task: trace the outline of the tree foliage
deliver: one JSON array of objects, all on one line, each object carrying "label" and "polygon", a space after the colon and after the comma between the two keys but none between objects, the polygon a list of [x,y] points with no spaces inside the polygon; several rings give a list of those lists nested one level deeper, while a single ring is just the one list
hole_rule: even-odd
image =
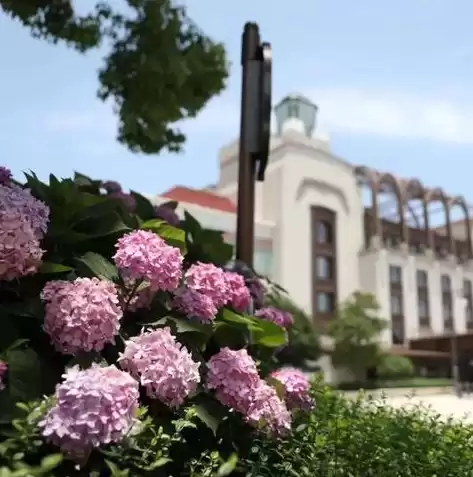
[{"label": "tree foliage", "polygon": [[335,319],[330,323],[328,331],[334,342],[332,361],[335,366],[346,368],[353,372],[356,377],[360,377],[368,368],[377,367],[383,355],[379,342],[380,333],[386,328],[386,321],[378,315],[379,307],[373,295],[357,292],[341,306]]},{"label": "tree foliage", "polygon": [[415,369],[411,359],[407,357],[401,356],[392,355],[386,354],[382,359],[378,367],[378,376],[382,379],[399,379],[404,378],[411,377],[415,374]]},{"label": "tree foliage", "polygon": [[153,154],[165,149],[175,152],[182,148],[185,137],[175,123],[181,120],[195,117],[211,97],[223,90],[227,76],[227,63],[223,46],[205,35],[187,15],[185,7],[176,5],[172,0],[127,0],[120,10],[110,1],[99,1],[88,14],[79,14],[72,0],[0,0],[0,7],[9,15],[31,30],[33,36],[55,43],[64,42],[76,50],[83,53],[97,48],[102,45],[109,50],[99,71],[100,86],[97,94],[102,101],[112,100],[119,118],[117,140],[134,152]]}]

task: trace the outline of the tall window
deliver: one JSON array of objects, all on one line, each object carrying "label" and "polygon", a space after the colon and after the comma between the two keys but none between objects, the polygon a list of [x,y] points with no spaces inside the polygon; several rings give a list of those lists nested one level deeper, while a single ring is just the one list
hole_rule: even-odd
[{"label": "tall window", "polygon": [[389,269],[390,271],[390,283],[393,284],[401,284],[402,282],[402,268],[399,266],[395,266],[391,265]]},{"label": "tall window", "polygon": [[465,279],[463,282],[463,294],[466,301],[466,306],[465,310],[466,318],[466,325],[468,329],[473,329],[473,286],[471,280]]},{"label": "tall window", "polygon": [[401,266],[391,265],[389,268],[390,296],[391,320],[391,324],[392,340],[393,344],[403,344],[405,340],[404,309],[403,284],[403,272]]},{"label": "tall window", "polygon": [[321,280],[328,280],[332,278],[333,270],[332,264],[333,262],[332,257],[320,255],[316,257],[316,264],[317,278]]},{"label": "tall window", "polygon": [[332,313],[334,310],[334,298],[332,293],[328,292],[318,292],[317,295],[317,311],[320,313]]},{"label": "tall window", "polygon": [[453,330],[453,309],[452,290],[451,277],[448,275],[442,275],[441,278],[442,302],[443,317],[444,327],[445,330]]},{"label": "tall window", "polygon": [[430,307],[429,300],[428,277],[428,273],[424,270],[417,270],[416,274],[417,296],[418,312],[419,322],[419,326],[426,327],[430,326]]},{"label": "tall window", "polygon": [[317,223],[316,227],[316,231],[317,241],[320,244],[328,244],[332,243],[332,223],[331,225],[328,221],[322,220]]},{"label": "tall window", "polygon": [[311,225],[312,235],[311,239],[312,253],[312,272],[313,294],[313,313],[315,321],[322,321],[322,323],[328,319],[332,318],[336,307],[337,297],[337,283],[336,214],[332,210],[321,207],[312,207],[310,212],[311,214]]}]

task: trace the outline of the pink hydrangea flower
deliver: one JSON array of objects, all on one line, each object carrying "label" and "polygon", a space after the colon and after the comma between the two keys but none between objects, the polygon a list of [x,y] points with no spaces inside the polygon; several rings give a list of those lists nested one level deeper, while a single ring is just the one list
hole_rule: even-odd
[{"label": "pink hydrangea flower", "polygon": [[70,368],[63,377],[64,381],[57,386],[55,395],[56,403],[47,413],[39,424],[43,436],[50,442],[57,446],[68,456],[80,462],[86,460],[92,449],[105,444],[120,442],[130,430],[134,422],[138,405],[139,394],[138,383],[128,374],[118,369],[114,366],[100,367],[95,365],[88,369],[80,371],[78,367]]},{"label": "pink hydrangea flower", "polygon": [[204,294],[189,288],[184,288],[177,292],[173,303],[175,307],[189,318],[204,322],[209,322],[216,318],[218,310],[213,301],[212,298]]},{"label": "pink hydrangea flower", "polygon": [[11,170],[3,166],[0,166],[0,184],[3,185],[7,185],[7,186],[11,184],[12,176]]},{"label": "pink hydrangea flower", "polygon": [[127,211],[132,212],[136,209],[136,201],[134,197],[130,194],[125,193],[121,191],[116,191],[118,192],[112,192],[108,194],[108,196],[120,201],[123,204]]},{"label": "pink hydrangea flower", "polygon": [[39,241],[43,238],[47,230],[49,219],[49,208],[42,202],[34,197],[28,189],[24,189],[19,186],[14,184],[7,185],[0,185],[0,213],[14,214],[21,215],[26,222],[30,225],[35,236]]},{"label": "pink hydrangea flower", "polygon": [[307,411],[315,405],[309,393],[310,389],[310,384],[308,379],[300,370],[289,367],[285,367],[271,373],[270,378],[274,379],[282,384],[284,391],[284,397],[287,407],[292,410],[299,409]]},{"label": "pink hydrangea flower", "polygon": [[260,309],[255,312],[255,316],[262,318],[278,325],[286,329],[290,328],[293,323],[293,316],[289,313],[274,307],[265,307]]},{"label": "pink hydrangea flower", "polygon": [[7,364],[2,360],[0,360],[0,391],[4,389],[5,389],[5,379],[8,368]]},{"label": "pink hydrangea flower", "polygon": [[252,390],[259,385],[260,379],[255,362],[245,349],[235,350],[226,347],[223,348],[208,361],[208,371],[206,381],[207,388],[215,391],[216,398],[224,405],[246,415],[250,403],[252,399]]},{"label": "pink hydrangea flower", "polygon": [[244,312],[248,307],[250,303],[251,299],[250,292],[245,282],[244,277],[237,273],[231,272],[225,272],[225,279],[227,284],[228,290],[228,296],[230,305],[238,312]]},{"label": "pink hydrangea flower", "polygon": [[35,273],[41,264],[43,253],[38,240],[29,222],[25,219],[24,215],[15,211],[5,212],[0,210],[0,279],[10,281],[31,274]]},{"label": "pink hydrangea flower", "polygon": [[156,205],[155,209],[155,217],[165,221],[169,224],[175,227],[179,225],[180,221],[179,217],[175,211],[170,207],[164,204],[157,206]]},{"label": "pink hydrangea flower", "polygon": [[53,345],[57,350],[65,354],[75,354],[86,351],[101,351],[107,343],[113,343],[119,330],[122,311],[118,305],[119,301],[117,291],[113,283],[99,280],[98,278],[79,278],[72,282],[64,281],[51,281],[46,284],[41,294],[41,298],[46,304],[45,309],[44,330],[49,335]]},{"label": "pink hydrangea flower", "polygon": [[244,419],[251,425],[273,436],[285,436],[290,432],[291,426],[291,416],[284,402],[278,397],[275,389],[267,384],[265,381],[261,380],[256,388],[252,389],[252,397]]},{"label": "pink hydrangea flower", "polygon": [[186,283],[187,287],[211,298],[214,304],[218,308],[220,308],[228,302],[229,298],[227,281],[226,279],[224,270],[212,264],[208,263],[197,262],[188,269],[185,275]]},{"label": "pink hydrangea flower", "polygon": [[164,240],[154,233],[149,231],[142,230],[138,230],[127,234],[120,238],[116,245],[117,251],[114,257],[115,263],[122,273],[128,280],[145,281],[149,282],[151,290],[158,291],[158,290],[169,291],[175,290],[179,285],[182,275],[182,270],[183,256],[178,248],[167,245]]},{"label": "pink hydrangea flower", "polygon": [[162,328],[152,331],[147,331],[138,336],[132,338],[125,343],[125,349],[119,359],[120,366],[127,371],[141,383],[149,397],[160,401],[170,407],[179,407],[189,395],[196,391],[200,378],[199,370],[200,364],[193,361],[191,354],[185,347],[176,341],[169,328]]}]

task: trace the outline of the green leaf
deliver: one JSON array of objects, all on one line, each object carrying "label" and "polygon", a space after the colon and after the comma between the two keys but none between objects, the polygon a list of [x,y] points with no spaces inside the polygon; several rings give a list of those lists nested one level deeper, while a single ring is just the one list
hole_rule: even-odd
[{"label": "green leaf", "polygon": [[8,382],[6,388],[0,392],[0,422],[10,421],[13,416],[17,412],[16,403],[33,401],[41,397],[42,393],[42,368],[40,358],[36,352],[30,348],[26,349],[13,349],[4,354],[4,358],[8,365]]},{"label": "green leaf", "polygon": [[55,274],[68,272],[72,270],[72,268],[68,266],[60,264],[49,262],[43,262],[39,270],[40,275],[41,274]]},{"label": "green leaf", "polygon": [[220,420],[218,416],[211,411],[212,407],[209,403],[201,403],[194,406],[197,417],[211,430],[214,435],[216,435],[218,428],[220,424]]},{"label": "green leaf", "polygon": [[197,241],[203,229],[197,219],[196,219],[188,212],[184,210],[184,216],[183,227],[185,231],[190,237],[192,242]]},{"label": "green leaf", "polygon": [[225,242],[222,232],[214,230],[205,229],[200,234],[197,242],[201,247],[207,261],[210,261],[218,266],[225,266],[233,257],[234,248],[232,245]]},{"label": "green leaf", "polygon": [[196,322],[186,319],[182,319],[171,317],[166,317],[166,322],[171,322],[175,324],[177,333],[199,333],[207,335],[211,334],[213,330],[212,324],[204,324]]},{"label": "green leaf", "polygon": [[156,219],[145,221],[140,228],[153,231],[166,241],[170,245],[176,247],[180,249],[182,254],[185,255],[187,252],[187,248],[186,243],[185,234],[184,230],[172,226],[164,221]]},{"label": "green leaf", "polygon": [[118,272],[115,266],[104,257],[102,255],[92,252],[88,252],[81,257],[76,259],[78,269],[85,273],[87,276],[92,276],[111,281],[115,280],[118,276]]},{"label": "green leaf", "polygon": [[111,461],[105,458],[105,462],[109,469],[112,477],[128,477],[129,475],[129,469],[125,470],[121,470],[116,464]]},{"label": "green leaf", "polygon": [[286,344],[287,344],[287,332],[281,327],[271,322],[263,320],[254,319],[253,323],[250,329],[251,331],[251,342],[254,344],[270,348],[277,348]]},{"label": "green leaf", "polygon": [[220,466],[217,472],[217,476],[220,477],[225,477],[229,475],[234,471],[236,466],[238,462],[238,458],[237,454],[234,453],[229,457],[227,461]]},{"label": "green leaf", "polygon": [[119,214],[117,212],[113,212],[105,216],[99,217],[95,222],[92,233],[88,234],[87,239],[103,237],[117,234],[127,232],[131,230],[123,221]]},{"label": "green leaf", "polygon": [[285,395],[285,388],[283,384],[278,380],[272,377],[267,377],[266,380],[276,391],[277,394],[280,399],[284,401]]},{"label": "green leaf", "polygon": [[8,352],[21,347],[29,342],[29,340],[27,339],[18,339],[8,346],[8,348],[4,351],[7,352]]},{"label": "green leaf", "polygon": [[145,467],[145,470],[149,471],[162,467],[171,462],[172,462],[172,459],[164,457],[160,457],[154,462],[148,466]]},{"label": "green leaf", "polygon": [[144,221],[149,220],[155,217],[154,207],[148,199],[142,195],[134,191],[129,192],[134,198],[136,203],[136,207],[135,211]]},{"label": "green leaf", "polygon": [[57,467],[63,460],[63,455],[61,454],[54,454],[47,456],[41,460],[41,470],[44,471],[50,471]]},{"label": "green leaf", "polygon": [[255,325],[255,320],[249,317],[238,314],[227,308],[224,308],[221,314],[222,320],[227,322],[246,326],[250,328]]},{"label": "green leaf", "polygon": [[83,174],[76,172],[74,172],[74,174],[73,179],[76,184],[80,186],[90,186],[94,183],[93,182],[91,178]]}]

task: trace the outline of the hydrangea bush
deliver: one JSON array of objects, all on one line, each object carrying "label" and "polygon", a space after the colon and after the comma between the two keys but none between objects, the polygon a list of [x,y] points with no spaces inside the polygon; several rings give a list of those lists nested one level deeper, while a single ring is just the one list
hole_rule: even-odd
[{"label": "hydrangea bush", "polygon": [[[273,307],[264,307],[264,286],[257,279],[226,269],[234,252],[219,232],[204,229],[188,212],[180,221],[173,202],[154,207],[146,198],[134,192],[124,192],[118,183],[95,181],[77,173],[73,179],[58,180],[51,175],[48,185],[29,173],[24,185],[14,182],[8,169],[0,169],[0,323],[0,426],[24,430],[33,436],[34,448],[18,450],[18,440],[9,440],[0,445],[0,463],[15,469],[14,456],[27,456],[28,465],[42,468],[54,462],[55,475],[101,475],[106,467],[111,475],[211,475],[212,466],[223,466],[222,475],[235,463],[235,455],[247,452],[254,436],[270,441],[291,436],[293,417],[313,407],[306,377],[294,368],[276,370],[278,351],[286,346],[292,322],[291,314]],[[18,413],[28,411],[27,423],[19,425]],[[200,474],[188,470],[204,467],[211,466]],[[21,402],[36,402],[25,407]]]}]

